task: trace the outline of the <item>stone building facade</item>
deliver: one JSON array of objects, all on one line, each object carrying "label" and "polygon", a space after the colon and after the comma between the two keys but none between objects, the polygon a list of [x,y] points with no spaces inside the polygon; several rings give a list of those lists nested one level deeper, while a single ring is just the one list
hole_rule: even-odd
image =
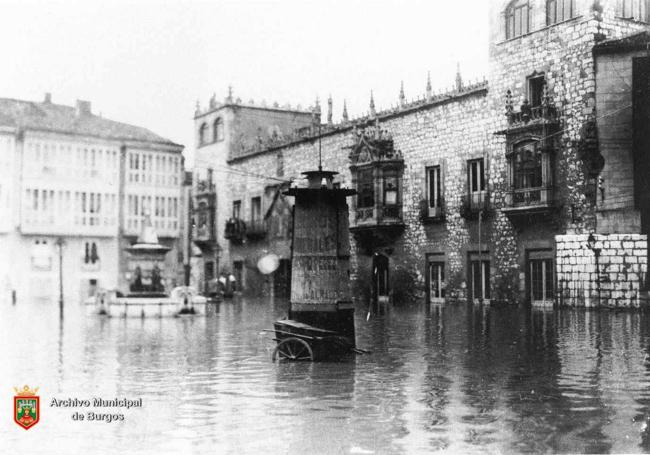
[{"label": "stone building facade", "polygon": [[[337,184],[357,189],[358,195],[350,200],[351,274],[358,298],[379,301],[382,296],[398,301],[425,296],[429,302],[448,300],[527,302],[537,305],[640,306],[646,298],[648,206],[643,173],[634,170],[646,164],[643,119],[647,119],[644,87],[649,67],[644,52],[649,19],[645,1],[541,0],[491,1],[488,82],[466,84],[458,74],[454,91],[434,95],[429,84],[421,98],[407,101],[402,87],[396,108],[376,112],[372,98],[368,115],[333,124],[330,99],[326,123],[320,121],[320,106],[313,107],[311,127],[304,127],[283,141],[262,140],[259,146],[221,157],[230,171],[225,180],[228,190],[219,204],[242,222],[228,236],[217,238],[251,293],[273,288],[282,277],[261,277],[256,270],[256,259],[271,251],[290,261],[290,202],[281,193],[286,184],[299,184],[300,172],[316,168],[321,156],[323,169],[338,171]],[[269,224],[285,225],[283,241],[268,234]],[[217,216],[217,225],[228,220]]]},{"label": "stone building facade", "polygon": [[[197,104],[194,121],[196,128],[196,148],[193,181],[193,225],[191,236],[193,243],[200,249],[201,263],[197,287],[207,292],[207,283],[221,272],[234,272],[230,254],[230,243],[226,238],[226,222],[233,217],[231,202],[236,196],[230,180],[236,176],[228,163],[231,159],[259,152],[270,143],[283,143],[299,129],[312,127],[315,123],[312,112],[297,107],[260,104],[235,98],[231,90],[221,103],[213,96],[206,107],[202,108]],[[269,170],[263,169],[260,175],[267,175]]]}]

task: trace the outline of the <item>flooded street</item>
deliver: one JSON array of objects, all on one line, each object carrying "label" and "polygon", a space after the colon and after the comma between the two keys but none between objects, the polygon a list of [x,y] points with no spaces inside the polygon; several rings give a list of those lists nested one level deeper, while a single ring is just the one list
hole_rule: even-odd
[{"label": "flooded street", "polygon": [[[650,415],[650,329],[648,315],[622,312],[545,311],[457,306],[395,308],[366,322],[364,310],[357,310],[357,347],[373,351],[344,363],[272,363],[270,359],[274,345],[271,334],[262,332],[286,314],[287,304],[266,299],[224,302],[204,316],[178,318],[109,318],[87,315],[76,305],[69,304],[61,324],[56,304],[26,303],[4,309],[0,319],[0,388],[6,411],[0,421],[0,453],[10,453],[22,446],[58,453],[56,447],[65,445],[67,453],[145,453],[428,453],[438,450],[456,453],[587,452],[649,452],[650,438],[643,430]],[[51,407],[51,399],[91,399],[142,398],[144,407],[109,411],[122,413],[125,421],[73,421],[72,413],[93,410]],[[40,387],[42,421],[27,433],[12,421],[10,412],[14,386]]]}]

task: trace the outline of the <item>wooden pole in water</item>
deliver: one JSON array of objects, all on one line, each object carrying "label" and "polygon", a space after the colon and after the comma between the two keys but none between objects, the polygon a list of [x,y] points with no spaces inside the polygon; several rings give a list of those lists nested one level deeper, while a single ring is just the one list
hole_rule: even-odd
[{"label": "wooden pole in water", "polygon": [[63,237],[58,237],[56,243],[58,247],[59,257],[59,304],[61,315],[63,312],[64,305],[63,282],[63,247],[65,243]]},{"label": "wooden pole in water", "polygon": [[[481,281],[481,295],[479,298],[479,303],[483,303],[483,264],[481,260],[482,259],[481,230],[481,223],[483,216],[483,209],[479,208],[478,215],[478,264],[479,278]],[[472,296],[472,301],[474,298],[474,290],[476,288],[472,279],[472,287],[475,288],[471,290]],[[479,202],[482,203],[482,194],[479,198]]]}]

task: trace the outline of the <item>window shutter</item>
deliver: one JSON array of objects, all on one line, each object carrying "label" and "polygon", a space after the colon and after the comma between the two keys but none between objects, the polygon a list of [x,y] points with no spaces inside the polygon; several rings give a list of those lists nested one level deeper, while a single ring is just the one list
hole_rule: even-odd
[{"label": "window shutter", "polygon": [[490,190],[490,184],[489,186],[490,178],[490,158],[489,153],[485,152],[487,153],[484,156],[484,174],[485,190],[488,191]]},{"label": "window shutter", "polygon": [[447,159],[443,158],[440,164],[440,195],[441,207],[445,207],[445,179],[447,163]]},{"label": "window shutter", "polygon": [[468,194],[471,192],[471,183],[470,166],[468,161],[465,161],[463,165],[465,167],[466,179],[466,186],[465,193]]}]

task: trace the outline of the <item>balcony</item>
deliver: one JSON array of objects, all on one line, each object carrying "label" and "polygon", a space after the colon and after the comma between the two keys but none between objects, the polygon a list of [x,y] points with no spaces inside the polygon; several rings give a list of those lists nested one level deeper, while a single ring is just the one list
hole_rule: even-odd
[{"label": "balcony", "polygon": [[553,194],[553,187],[537,187],[533,188],[528,188],[512,189],[506,193],[505,202],[502,212],[511,218],[523,218],[527,220],[534,216],[546,216],[555,209]]},{"label": "balcony", "polygon": [[512,111],[508,113],[508,122],[510,126],[525,125],[531,122],[538,123],[546,122],[551,123],[556,123],[559,119],[559,114],[557,110],[554,106],[545,106],[543,105],[532,107],[525,102],[521,105],[521,110],[517,112]]},{"label": "balcony", "polygon": [[192,230],[192,239],[196,245],[200,247],[208,244],[216,243],[216,237],[212,228],[208,225],[204,224],[200,226],[194,226]]},{"label": "balcony", "polygon": [[365,226],[371,226],[387,224],[387,225],[398,224],[403,224],[402,217],[402,205],[390,205],[378,204],[372,207],[357,208],[354,227]]},{"label": "balcony", "polygon": [[195,194],[200,195],[198,194],[213,193],[216,191],[214,183],[212,183],[211,179],[207,179],[209,180],[199,180],[196,182],[195,189]]},{"label": "balcony", "polygon": [[250,220],[246,227],[245,232],[246,237],[252,240],[257,240],[265,238],[268,230],[266,220],[262,219],[256,219],[254,220]]},{"label": "balcony", "polygon": [[510,134],[530,129],[556,128],[560,122],[561,113],[554,103],[552,99],[545,90],[541,100],[541,104],[534,106],[530,105],[528,100],[524,100],[518,112],[514,111],[513,95],[509,89],[506,94],[506,116],[508,125],[506,130],[498,132],[497,134]]},{"label": "balcony", "polygon": [[405,226],[402,217],[402,205],[393,205],[377,204],[372,207],[357,208],[355,214],[354,220],[350,230],[353,234],[361,246],[369,250],[373,248],[390,245],[403,231]]},{"label": "balcony", "polygon": [[460,215],[467,220],[475,220],[479,218],[479,214],[482,214],[483,218],[490,214],[491,210],[490,197],[490,193],[487,191],[476,191],[478,192],[469,193],[463,196],[461,200]]},{"label": "balcony", "polygon": [[436,223],[444,221],[445,217],[444,210],[444,200],[440,197],[436,202],[435,206],[432,207],[429,200],[425,199],[420,201],[420,221],[424,224],[429,224]]},{"label": "balcony", "polygon": [[224,237],[234,243],[240,243],[244,240],[246,232],[246,226],[245,222],[239,219],[235,218],[230,218],[226,223]]}]

